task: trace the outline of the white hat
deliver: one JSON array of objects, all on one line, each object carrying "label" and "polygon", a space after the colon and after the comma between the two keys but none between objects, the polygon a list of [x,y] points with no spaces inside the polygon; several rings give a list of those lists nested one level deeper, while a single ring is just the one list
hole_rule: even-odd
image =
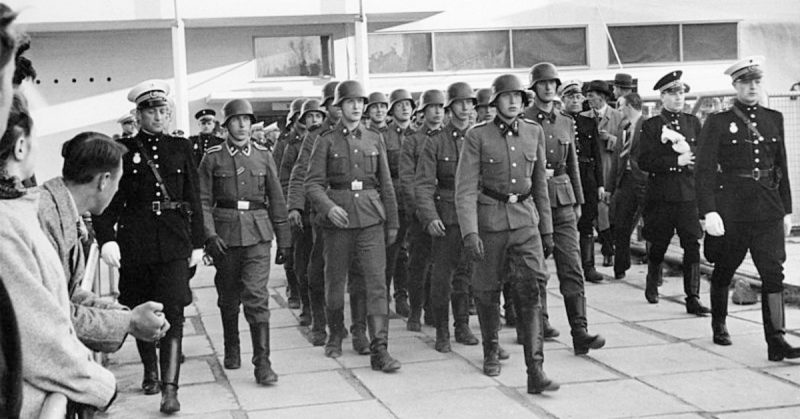
[{"label": "white hat", "polygon": [[762,78],[763,72],[762,66],[765,60],[765,56],[749,56],[735,63],[723,72],[724,74],[732,76],[733,81],[741,80],[745,81]]},{"label": "white hat", "polygon": [[166,81],[158,79],[151,79],[143,82],[133,87],[129,92],[127,96],[128,100],[136,104],[138,109],[150,108],[154,107],[163,106],[168,104],[168,95],[170,91],[169,85]]}]

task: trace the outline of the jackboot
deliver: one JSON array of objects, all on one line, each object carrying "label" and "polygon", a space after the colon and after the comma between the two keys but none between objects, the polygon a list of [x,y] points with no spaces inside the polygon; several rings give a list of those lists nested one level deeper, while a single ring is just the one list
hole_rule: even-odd
[{"label": "jackboot", "polygon": [[310,297],[310,306],[311,310],[312,326],[308,336],[309,342],[314,346],[324,346],[327,338],[326,328],[327,324],[325,310],[325,306],[324,295],[320,296],[313,294]]},{"label": "jackboot", "polygon": [[421,323],[422,309],[424,301],[424,297],[421,292],[410,289],[409,292],[409,301],[410,309],[407,321],[407,330],[417,332],[421,331]]},{"label": "jackboot", "polygon": [[451,352],[449,325],[449,307],[446,305],[436,305],[433,313],[436,315],[436,331],[435,350],[442,353],[447,353]]},{"label": "jackboot", "polygon": [[142,341],[137,339],[136,342],[137,347],[144,369],[143,379],[141,387],[146,395],[151,395],[158,394],[160,391],[158,358],[156,351],[156,347],[155,343]]},{"label": "jackboot", "polygon": [[564,298],[565,306],[571,330],[574,351],[575,355],[583,355],[588,353],[590,349],[601,349],[605,344],[605,340],[603,336],[598,334],[594,335],[589,334],[587,330],[588,322],[586,316],[586,301],[584,295],[572,295]]},{"label": "jackboot", "polygon": [[791,346],[784,338],[785,330],[784,301],[782,292],[772,293],[766,293],[762,292],[762,310],[763,324],[765,336],[768,347],[768,359],[771,361],[781,361],[785,358],[791,359],[800,358],[800,348]]},{"label": "jackboot", "polygon": [[541,304],[541,311],[543,319],[544,331],[544,339],[553,339],[560,336],[560,332],[556,329],[551,326],[549,322],[549,318],[547,302],[547,294],[546,283],[542,283],[538,283],[540,300]]},{"label": "jackboot", "polygon": [[253,350],[252,362],[255,368],[254,373],[256,383],[263,385],[271,384],[278,381],[278,377],[271,367],[270,354],[270,326],[268,322],[252,323],[250,328]]},{"label": "jackboot", "polygon": [[527,369],[527,392],[531,394],[538,394],[544,391],[556,391],[560,388],[560,384],[548,378],[543,369],[544,354],[543,350],[544,342],[543,330],[544,322],[542,315],[541,309],[537,307],[533,307],[529,304],[518,304],[519,322],[523,324],[523,349],[525,361]]},{"label": "jackboot", "polygon": [[365,293],[353,292],[350,296],[351,320],[352,324],[350,330],[352,337],[352,346],[354,351],[360,355],[368,355],[370,352],[370,342],[366,335],[366,310],[366,297]]},{"label": "jackboot", "polygon": [[687,267],[684,265],[684,289],[686,296],[686,309],[687,313],[702,316],[711,313],[711,310],[701,304],[699,296],[700,288],[700,267],[699,263],[694,263]]},{"label": "jackboot", "polygon": [[645,296],[647,301],[652,304],[656,304],[659,300],[658,289],[659,284],[662,282],[662,278],[663,272],[661,263],[656,264],[651,261],[648,261],[648,270],[646,278]]},{"label": "jackboot", "polygon": [[339,358],[342,354],[342,341],[344,337],[345,329],[343,315],[343,309],[326,309],[326,315],[330,332],[325,347],[325,356],[332,358]]},{"label": "jackboot", "polygon": [[506,283],[503,287],[503,294],[504,302],[503,306],[505,321],[505,325],[509,327],[516,327],[516,313],[514,308],[513,299],[511,296],[510,284]]},{"label": "jackboot", "polygon": [[453,311],[454,323],[454,333],[456,342],[466,345],[476,345],[480,342],[477,337],[475,337],[469,326],[468,298],[468,294],[465,293],[461,294],[451,294],[451,303]]},{"label": "jackboot", "polygon": [[613,266],[613,258],[614,254],[613,239],[612,228],[607,228],[609,229],[604,230],[599,233],[601,240],[601,252],[603,256],[603,266],[608,267]]},{"label": "jackboot", "polygon": [[182,343],[182,336],[168,336],[160,340],[160,361],[161,375],[162,397],[159,410],[163,413],[170,414],[180,411],[181,406],[177,398],[179,377],[180,373],[180,358]]},{"label": "jackboot", "polygon": [[222,313],[222,321],[224,337],[224,360],[223,364],[225,369],[238,369],[241,367],[240,348],[240,343],[238,327],[238,311],[223,312]]},{"label": "jackboot", "polygon": [[370,348],[371,352],[370,357],[370,365],[373,370],[379,370],[385,372],[392,372],[401,368],[401,363],[392,357],[388,352],[388,328],[389,320],[387,315],[370,315],[367,320],[371,339]]},{"label": "jackboot", "polygon": [[730,336],[727,330],[726,323],[729,287],[725,286],[717,286],[712,281],[710,292],[712,322],[713,342],[718,345],[727,346],[732,344]]},{"label": "jackboot", "polygon": [[583,271],[584,269],[584,276],[586,281],[594,283],[598,283],[603,281],[603,277],[595,268],[595,260],[594,237],[593,235],[580,235],[579,242]]},{"label": "jackboot", "polygon": [[475,299],[477,309],[483,344],[483,353],[484,357],[483,370],[487,376],[498,376],[501,372],[501,365],[499,361],[499,347],[498,330],[500,326],[499,315],[499,304],[488,304],[479,298]]}]

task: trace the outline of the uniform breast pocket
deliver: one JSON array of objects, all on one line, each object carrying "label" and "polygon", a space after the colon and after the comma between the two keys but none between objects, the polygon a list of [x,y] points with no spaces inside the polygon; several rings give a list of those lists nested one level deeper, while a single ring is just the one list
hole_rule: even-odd
[{"label": "uniform breast pocket", "polygon": [[440,178],[454,178],[455,176],[457,165],[457,158],[454,156],[440,156],[437,161],[437,176]]},{"label": "uniform breast pocket", "polygon": [[397,177],[399,172],[399,160],[401,151],[398,147],[397,149],[387,149],[387,154],[388,162],[392,176],[393,177]]},{"label": "uniform breast pocket", "polygon": [[215,196],[219,196],[223,195],[223,191],[226,190],[226,186],[234,181],[234,172],[225,170],[216,170],[212,173],[213,179],[213,191]]},{"label": "uniform breast pocket", "polygon": [[489,177],[496,177],[503,176],[505,172],[505,156],[499,155],[486,154],[481,156],[481,169],[482,173]]},{"label": "uniform breast pocket", "polygon": [[252,183],[258,187],[258,192],[264,192],[266,187],[266,171],[253,169],[250,171]]},{"label": "uniform breast pocket", "polygon": [[364,170],[365,174],[373,174],[377,172],[378,166],[378,159],[379,157],[377,149],[364,149]]},{"label": "uniform breast pocket", "polygon": [[340,153],[331,153],[328,158],[328,172],[329,176],[344,176],[347,172],[347,156]]},{"label": "uniform breast pocket", "polygon": [[523,154],[525,161],[525,168],[526,172],[525,173],[526,177],[530,177],[532,175],[534,166],[537,159],[536,152],[535,150],[523,150]]}]

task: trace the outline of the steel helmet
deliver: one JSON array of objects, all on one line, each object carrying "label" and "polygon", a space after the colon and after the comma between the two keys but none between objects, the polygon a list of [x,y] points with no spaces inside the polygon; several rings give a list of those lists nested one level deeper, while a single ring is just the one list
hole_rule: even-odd
[{"label": "steel helmet", "polygon": [[474,92],[470,85],[464,82],[456,82],[447,87],[447,100],[446,107],[450,107],[454,101],[464,99],[471,99],[471,100],[475,106],[477,103],[476,97]]},{"label": "steel helmet", "polygon": [[532,67],[529,74],[529,89],[533,90],[536,83],[540,81],[552,80],[556,80],[556,89],[562,84],[556,68],[552,63],[546,62],[541,62]]},{"label": "steel helmet", "polygon": [[492,88],[482,88],[477,91],[476,98],[477,102],[476,107],[483,106],[490,106],[490,100],[492,93]]},{"label": "steel helmet", "polygon": [[373,92],[369,94],[367,102],[368,103],[365,108],[367,111],[371,105],[381,103],[386,104],[388,108],[389,102],[385,94],[381,92]]},{"label": "steel helmet", "polygon": [[358,81],[352,80],[346,80],[348,81],[343,81],[338,84],[335,89],[334,101],[333,106],[340,106],[342,101],[346,99],[357,98],[361,98],[364,100],[365,104],[368,103],[368,98],[362,86]]},{"label": "steel helmet", "polygon": [[500,94],[510,92],[520,92],[522,96],[523,105],[527,107],[528,101],[528,97],[526,92],[523,88],[521,83],[518,77],[512,74],[505,74],[495,78],[492,84],[492,93],[489,101],[489,105],[493,105]]},{"label": "steel helmet", "polygon": [[397,89],[392,91],[389,98],[390,102],[389,103],[389,112],[391,112],[395,104],[401,101],[406,100],[411,101],[412,108],[416,108],[416,104],[411,94],[408,90],[404,89]]},{"label": "steel helmet", "polygon": [[250,117],[251,123],[255,123],[255,118],[252,105],[248,100],[242,99],[234,99],[227,102],[223,106],[223,114],[225,118],[223,125],[227,125],[230,118],[240,115],[247,115]]},{"label": "steel helmet", "polygon": [[444,93],[440,90],[425,90],[420,99],[419,111],[424,111],[428,105],[440,105],[444,106],[446,101]]},{"label": "steel helmet", "polygon": [[295,116],[299,115],[301,111],[302,105],[305,99],[303,98],[296,98],[291,102],[290,106],[290,110],[286,118],[286,126],[289,126],[292,122]]},{"label": "steel helmet", "polygon": [[322,108],[321,101],[318,99],[310,98],[312,99],[306,99],[303,103],[301,108],[299,120],[303,122],[307,113],[312,112],[317,112],[321,113],[324,117],[327,115],[324,109]]},{"label": "steel helmet", "polygon": [[329,101],[333,100],[335,94],[336,88],[339,83],[338,81],[330,81],[323,86],[322,93],[322,106],[329,106]]}]

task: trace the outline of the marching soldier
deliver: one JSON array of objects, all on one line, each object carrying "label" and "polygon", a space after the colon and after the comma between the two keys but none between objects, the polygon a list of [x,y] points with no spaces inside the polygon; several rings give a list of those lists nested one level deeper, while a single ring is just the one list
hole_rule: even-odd
[{"label": "marching soldier", "polygon": [[[404,89],[396,89],[390,93],[388,113],[392,116],[392,121],[383,135],[387,150],[387,154],[390,172],[398,203],[402,202],[399,169],[402,145],[414,132],[411,125],[411,116],[416,105],[410,93]],[[400,316],[408,317],[410,313],[407,285],[408,271],[408,254],[404,244],[408,229],[409,221],[405,206],[398,204],[398,216],[400,224],[397,241],[387,248],[387,264],[386,275],[388,292],[392,283],[394,283],[395,312]]]},{"label": "marching soldier", "polygon": [[[534,103],[525,112],[525,117],[539,123],[544,132],[546,157],[546,171],[548,194],[550,200],[555,248],[553,252],[561,293],[563,297],[573,340],[574,354],[579,355],[588,353],[589,349],[597,349],[604,346],[605,340],[601,335],[589,335],[587,331],[586,303],[577,228],[577,221],[581,214],[581,206],[584,202],[584,194],[580,179],[577,155],[574,140],[574,122],[568,115],[554,109],[553,100],[561,82],[555,67],[552,63],[542,62],[531,67],[529,88],[534,94]],[[539,298],[541,303],[545,337],[551,334],[547,311],[547,275],[539,283]]]},{"label": "marching soldier", "polygon": [[713,342],[720,345],[730,345],[731,341],[725,323],[727,313],[728,291],[732,277],[749,249],[762,280],[762,313],[765,338],[768,346],[768,360],[773,361],[800,357],[800,348],[793,347],[784,340],[785,328],[783,289],[783,264],[786,259],[784,236],[791,231],[792,202],[782,114],[760,105],[763,56],[744,58],[727,69],[724,74],[731,76],[737,97],[732,108],[710,115],[701,133],[698,151],[696,176],[700,214],[704,215],[707,233],[715,239],[717,248],[711,290]]},{"label": "marching soldier", "polygon": [[397,208],[384,145],[379,133],[359,126],[366,99],[362,86],[357,81],[344,81],[337,86],[333,105],[342,108],[341,121],[330,130],[321,134],[311,153],[305,188],[323,223],[326,303],[326,311],[330,334],[328,345],[341,352],[341,341],[344,336],[343,312],[345,283],[351,263],[355,263],[363,275],[362,286],[366,288],[372,369],[390,372],[401,368],[400,363],[388,354],[388,306],[386,298],[385,269],[385,245],[395,241],[398,229]]},{"label": "marching soldier", "polygon": [[224,140],[213,133],[217,123],[216,116],[216,112],[212,109],[202,109],[195,114],[195,118],[198,122],[200,129],[199,135],[192,136],[188,137],[191,142],[196,165],[199,165],[206,150],[216,145],[221,144]]},{"label": "marching soldier", "polygon": [[134,111],[127,113],[118,119],[117,122],[121,126],[122,132],[119,138],[129,138],[135,136],[137,132],[136,120],[133,114]]},{"label": "marching soldier", "polygon": [[489,104],[489,100],[492,92],[490,88],[482,88],[477,91],[476,96],[476,105],[475,109],[477,113],[476,118],[477,123],[493,120],[496,115],[496,110],[494,106]]},{"label": "marching soldier", "polygon": [[472,261],[462,250],[461,235],[456,214],[454,198],[455,188],[455,173],[465,134],[470,125],[469,118],[476,102],[472,88],[466,83],[458,82],[450,85],[447,90],[447,108],[451,115],[450,121],[444,129],[426,141],[417,165],[415,180],[415,192],[416,208],[421,224],[432,238],[432,257],[433,261],[430,298],[436,330],[435,350],[445,353],[451,352],[449,326],[449,304],[452,300],[456,342],[468,345],[478,345],[478,341],[469,328],[468,298],[469,282],[472,271]]},{"label": "marching soldier", "polygon": [[508,280],[512,281],[518,320],[522,325],[524,353],[528,376],[527,391],[534,394],[559,389],[559,384],[549,379],[543,371],[543,324],[537,283],[547,275],[543,257],[553,250],[551,213],[547,190],[545,164],[545,141],[542,128],[534,122],[519,117],[527,98],[520,82],[515,76],[506,73],[493,80],[491,103],[495,105],[498,114],[494,121],[480,123],[467,132],[456,173],[456,210],[466,252],[476,261],[472,283],[477,305],[483,343],[484,361],[483,368],[485,375],[498,376],[501,369],[498,357],[499,297],[502,286],[501,281],[508,267]]},{"label": "marching soldier", "polygon": [[215,280],[224,333],[224,367],[230,369],[240,368],[238,325],[239,304],[243,305],[246,320],[250,326],[256,382],[263,385],[276,382],[278,377],[271,368],[269,323],[270,319],[268,281],[270,266],[269,255],[273,238],[277,239],[276,265],[282,263],[289,250],[290,237],[285,204],[272,157],[267,148],[250,140],[250,127],[255,118],[250,102],[236,98],[223,106],[224,124],[229,133],[225,143],[209,148],[198,169],[204,220],[207,252],[213,258],[217,271]]},{"label": "marching soldier", "polygon": [[[164,134],[167,128],[169,84],[162,80],[148,80],[134,87],[128,94],[128,100],[136,104],[137,116],[142,128],[135,137],[119,140],[131,151],[123,157],[123,172],[118,192],[102,216],[92,217],[103,259],[110,265],[119,268],[119,303],[131,307],[152,300],[163,304],[165,317],[172,327],[159,342],[162,397],[160,411],[173,414],[181,409],[177,396],[185,305],[191,304],[191,294],[188,283],[189,269],[197,264],[203,257],[203,220],[198,191],[198,180],[190,143],[184,139]],[[159,393],[159,360],[155,344],[137,340],[137,347],[144,366],[144,379],[142,384],[145,394]]]},{"label": "marching soldier", "polygon": [[322,106],[326,112],[326,117],[320,130],[320,133],[326,131],[336,125],[339,121],[341,117],[341,109],[333,105],[333,101],[336,88],[340,82],[332,81],[325,84],[322,91]]},{"label": "marching soldier", "polygon": [[658,303],[658,287],[662,280],[662,261],[673,236],[677,230],[683,252],[683,271],[687,313],[700,315],[711,312],[700,303],[699,239],[702,233],[699,221],[694,175],[694,152],[700,132],[700,123],[696,116],[682,112],[687,85],[681,81],[682,71],[673,71],[664,76],[655,83],[654,90],[659,90],[663,108],[659,114],[646,120],[642,125],[639,165],[642,170],[649,172],[644,211],[644,236],[651,244],[648,254],[648,270],[646,281],[645,297],[649,303]]}]

